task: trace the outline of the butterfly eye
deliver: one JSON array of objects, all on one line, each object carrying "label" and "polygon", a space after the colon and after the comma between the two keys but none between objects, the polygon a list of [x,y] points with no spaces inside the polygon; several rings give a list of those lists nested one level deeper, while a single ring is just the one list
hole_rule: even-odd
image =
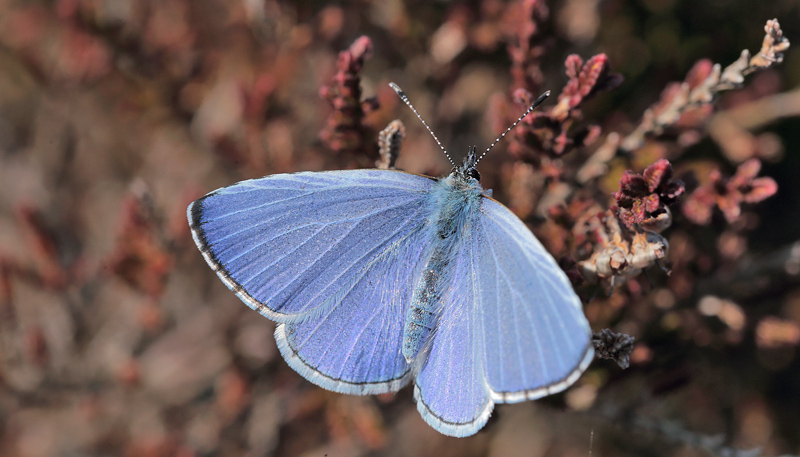
[{"label": "butterfly eye", "polygon": [[480,181],[480,175],[477,169],[473,168],[469,170],[469,176],[470,176],[476,180]]}]

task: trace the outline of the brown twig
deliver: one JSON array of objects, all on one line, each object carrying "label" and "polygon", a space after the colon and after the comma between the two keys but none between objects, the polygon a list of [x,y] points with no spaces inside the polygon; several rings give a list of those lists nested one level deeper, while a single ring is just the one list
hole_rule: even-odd
[{"label": "brown twig", "polygon": [[369,37],[363,36],[354,41],[352,45],[347,50],[340,52],[337,63],[337,72],[332,79],[330,84],[320,89],[320,95],[332,105],[333,111],[328,118],[326,126],[320,133],[320,137],[330,149],[338,153],[362,151],[367,143],[369,129],[363,124],[365,115],[379,107],[377,99],[371,98],[361,101],[362,96],[359,73],[363,67],[364,62],[372,54],[372,43]]},{"label": "brown twig", "polygon": [[[712,64],[706,60],[698,62],[683,82],[670,84],[663,92],[660,101],[645,111],[639,124],[632,132],[623,138],[619,135],[608,134],[605,142],[598,150],[595,158],[590,159],[578,173],[579,182],[585,182],[599,176],[607,170],[605,164],[619,152],[631,153],[643,147],[647,138],[660,135],[669,127],[675,126],[687,114],[695,110],[711,106],[721,92],[736,89],[742,87],[745,77],[754,72],[765,69],[783,61],[783,53],[791,45],[784,36],[777,19],[767,21],[761,50],[752,58],[748,50],[743,50],[738,60],[728,66],[723,70],[720,64]],[[708,111],[703,117],[708,117],[712,113]]]}]

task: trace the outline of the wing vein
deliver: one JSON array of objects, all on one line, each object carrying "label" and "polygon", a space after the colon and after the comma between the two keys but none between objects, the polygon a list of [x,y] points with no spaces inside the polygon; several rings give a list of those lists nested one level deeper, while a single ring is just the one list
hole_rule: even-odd
[{"label": "wing vein", "polygon": [[[371,256],[377,251],[390,243],[396,244],[404,240],[417,231],[413,230],[408,234],[397,240],[394,239],[396,235],[402,231],[406,226],[413,222],[413,217],[420,211],[410,214],[397,229],[372,249],[358,258],[353,260],[343,268],[341,273],[337,276],[333,278],[323,287],[319,288],[318,292],[309,298],[309,300],[315,299],[332,284],[347,273],[354,267],[357,267],[362,260]],[[284,290],[300,276],[310,269],[318,264],[323,254],[305,269],[300,272],[290,281],[273,295],[274,296]],[[361,270],[368,270],[377,261],[379,256],[385,254],[386,250],[384,250],[373,260],[367,263]],[[341,238],[336,242],[336,246],[342,243],[346,237],[355,230],[357,226],[361,224],[362,221],[353,226],[345,236]],[[333,246],[325,252],[333,251]],[[337,289],[334,293],[338,293],[341,289]],[[289,301],[294,295],[287,297]],[[363,271],[361,277],[367,272]]]},{"label": "wing vein", "polygon": [[[313,262],[311,262],[301,269],[290,279],[284,282],[284,286],[279,289],[275,290],[269,298],[270,300],[285,290],[296,282],[298,278],[305,274],[311,269],[318,265],[322,258],[341,244],[364,220],[360,219],[355,223],[333,243],[316,257]],[[299,246],[288,253],[277,258],[272,262],[261,269],[245,281],[241,283],[243,285],[262,275],[263,273],[283,260],[290,254],[296,251],[302,246],[308,243],[326,228],[331,225],[323,227],[311,236]],[[355,264],[369,255],[369,251],[367,254],[350,262],[345,268],[342,268],[342,273],[330,280],[320,292],[311,298],[317,298],[322,291],[352,268]],[[405,225],[405,224],[390,235],[384,241],[388,240],[398,233]],[[398,208],[396,206],[388,209],[383,208],[383,212]],[[289,301],[292,297],[288,297],[285,301]],[[377,212],[373,214],[378,214],[381,212]]]}]

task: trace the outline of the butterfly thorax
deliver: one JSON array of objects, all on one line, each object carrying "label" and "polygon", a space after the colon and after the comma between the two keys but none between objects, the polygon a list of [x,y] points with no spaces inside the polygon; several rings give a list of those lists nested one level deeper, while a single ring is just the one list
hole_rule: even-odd
[{"label": "butterfly thorax", "polygon": [[426,204],[432,209],[426,227],[431,243],[431,247],[421,274],[415,286],[404,329],[403,356],[410,362],[417,360],[420,353],[425,353],[435,335],[432,330],[436,327],[442,307],[447,306],[446,300],[448,288],[452,285],[451,264],[462,243],[463,235],[469,231],[474,219],[478,216],[483,190],[476,179],[457,170],[447,177],[439,180],[428,195]]}]

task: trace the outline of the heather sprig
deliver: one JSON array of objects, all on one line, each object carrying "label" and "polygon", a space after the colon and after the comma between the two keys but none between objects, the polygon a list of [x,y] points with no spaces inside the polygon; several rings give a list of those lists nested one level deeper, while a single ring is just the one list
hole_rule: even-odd
[{"label": "heather sprig", "polygon": [[641,175],[627,169],[619,180],[620,190],[612,194],[616,200],[619,211],[621,221],[629,228],[636,224],[642,224],[666,212],[668,206],[676,202],[686,190],[682,181],[672,179],[673,172],[671,164],[665,159],[661,159],[647,167]]},{"label": "heather sprig", "polygon": [[757,203],[775,194],[778,190],[776,181],[769,177],[757,177],[761,167],[761,160],[753,158],[741,164],[733,176],[728,178],[724,177],[719,169],[715,169],[710,173],[708,182],[695,189],[688,197],[682,207],[683,214],[690,220],[696,224],[705,225],[710,223],[714,207],[719,208],[728,223],[733,223],[741,217],[743,204]]},{"label": "heather sprig", "polygon": [[352,153],[360,151],[366,154],[374,150],[368,143],[368,139],[372,138],[372,130],[364,124],[364,119],[367,114],[379,108],[378,100],[373,97],[362,100],[362,94],[359,73],[363,67],[365,60],[369,58],[372,52],[373,45],[370,37],[362,36],[354,41],[348,49],[339,53],[337,64],[337,72],[331,79],[330,84],[320,88],[320,96],[328,101],[333,109],[326,122],[326,126],[320,133],[320,137],[330,149],[337,153],[346,152]]}]

